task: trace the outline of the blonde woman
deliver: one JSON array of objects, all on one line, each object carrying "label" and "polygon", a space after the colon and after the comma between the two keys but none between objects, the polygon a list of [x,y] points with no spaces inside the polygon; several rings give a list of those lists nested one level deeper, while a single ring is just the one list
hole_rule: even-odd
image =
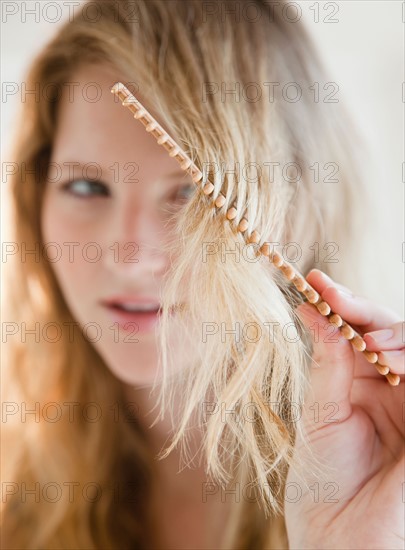
[{"label": "blonde woman", "polygon": [[[14,290],[7,314],[7,359],[4,373],[3,548],[130,549],[403,548],[402,492],[404,457],[402,324],[395,313],[348,291],[353,237],[358,244],[360,213],[354,210],[361,180],[352,161],[353,133],[332,105],[306,95],[292,103],[276,93],[269,100],[269,83],[310,85],[323,77],[322,68],[299,20],[294,23],[264,2],[250,2],[263,17],[223,17],[213,8],[233,3],[106,0],[80,9],[35,60],[27,77],[27,90],[39,83],[40,97],[26,97],[15,149],[16,169],[12,179],[15,239],[6,259]],[[303,303],[269,263],[258,257],[178,166],[109,91],[118,80],[125,83],[215,182],[214,198],[220,190],[227,195],[222,214],[235,202],[238,223],[244,214],[249,221],[248,235],[257,228],[265,241],[276,242],[338,313],[366,336],[367,343],[402,381],[394,388],[309,305]],[[337,184],[314,178],[313,165],[333,162],[338,168]],[[288,170],[267,168],[300,168],[300,178]]]}]

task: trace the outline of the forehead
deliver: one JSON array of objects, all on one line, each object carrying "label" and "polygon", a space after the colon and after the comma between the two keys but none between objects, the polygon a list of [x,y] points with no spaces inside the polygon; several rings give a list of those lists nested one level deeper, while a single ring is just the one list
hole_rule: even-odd
[{"label": "forehead", "polygon": [[[74,73],[71,80],[62,95],[59,107],[56,133],[53,146],[53,160],[57,162],[66,159],[85,162],[122,163],[131,161],[138,164],[140,171],[151,172],[173,172],[180,167],[144,128],[140,122],[134,119],[128,109],[123,108],[121,103],[111,92],[111,86],[121,78],[108,67],[99,66],[83,67]],[[142,96],[137,94],[137,98],[142,102]]]}]

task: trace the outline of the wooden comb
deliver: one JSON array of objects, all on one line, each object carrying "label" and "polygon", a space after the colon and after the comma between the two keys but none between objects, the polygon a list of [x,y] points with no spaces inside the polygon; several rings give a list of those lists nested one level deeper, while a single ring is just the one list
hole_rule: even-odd
[{"label": "wooden comb", "polygon": [[[269,243],[264,243],[259,249],[259,253],[267,257],[283,274],[307,300],[311,304],[333,325],[337,327],[345,338],[350,341],[355,349],[362,352],[367,361],[374,365],[378,372],[386,377],[389,383],[394,386],[398,385],[400,381],[399,375],[391,373],[388,366],[382,365],[378,362],[378,353],[367,350],[365,340],[350,325],[343,320],[341,316],[333,312],[329,306],[299,272],[276,251],[272,250]],[[121,100],[123,106],[128,108],[133,114],[144,126],[147,132],[152,134],[156,139],[158,144],[164,147],[168,151],[169,156],[177,160],[184,171],[191,175],[193,182],[197,185],[203,178],[203,174],[189,157],[175,141],[122,83],[118,82],[112,87],[111,92]],[[254,229],[249,236],[244,236],[245,242],[249,244],[258,244],[262,236]],[[237,227],[237,231],[243,234],[248,229],[248,220],[243,216]],[[202,187],[203,193],[208,196],[214,191],[214,186],[208,179]],[[220,193],[214,202],[216,208],[221,209],[226,201],[225,196]],[[237,209],[232,206],[226,213],[226,217],[230,222],[237,216]]]}]

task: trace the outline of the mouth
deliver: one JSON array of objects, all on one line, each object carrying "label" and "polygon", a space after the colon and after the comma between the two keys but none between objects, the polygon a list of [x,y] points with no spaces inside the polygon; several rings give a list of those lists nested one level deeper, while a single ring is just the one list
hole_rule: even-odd
[{"label": "mouth", "polygon": [[158,304],[138,304],[122,303],[116,302],[118,303],[111,303],[106,306],[119,311],[130,313],[138,314],[145,313],[161,313],[161,306]]},{"label": "mouth", "polygon": [[110,320],[113,324],[111,329],[117,329],[132,334],[152,332],[159,320],[161,314],[159,301],[154,298],[139,296],[114,296],[101,302],[107,313]]},{"label": "mouth", "polygon": [[[107,311],[110,319],[122,329],[126,331],[134,333],[141,332],[148,332],[153,330],[157,324],[162,314],[162,306],[157,300],[137,299],[113,299],[101,302],[103,306]],[[177,304],[169,308],[169,314],[172,315],[178,310],[183,309],[183,304]]]}]

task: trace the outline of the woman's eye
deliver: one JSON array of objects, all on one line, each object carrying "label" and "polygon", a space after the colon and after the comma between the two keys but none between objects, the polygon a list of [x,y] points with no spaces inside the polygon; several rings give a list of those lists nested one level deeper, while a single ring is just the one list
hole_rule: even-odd
[{"label": "woman's eye", "polygon": [[195,184],[187,184],[180,187],[176,194],[176,200],[185,201],[190,200],[193,195],[195,191],[196,187]]},{"label": "woman's eye", "polygon": [[72,181],[63,186],[63,190],[73,194],[79,197],[106,196],[110,195],[108,188],[106,185],[98,181],[92,181],[81,179]]}]

